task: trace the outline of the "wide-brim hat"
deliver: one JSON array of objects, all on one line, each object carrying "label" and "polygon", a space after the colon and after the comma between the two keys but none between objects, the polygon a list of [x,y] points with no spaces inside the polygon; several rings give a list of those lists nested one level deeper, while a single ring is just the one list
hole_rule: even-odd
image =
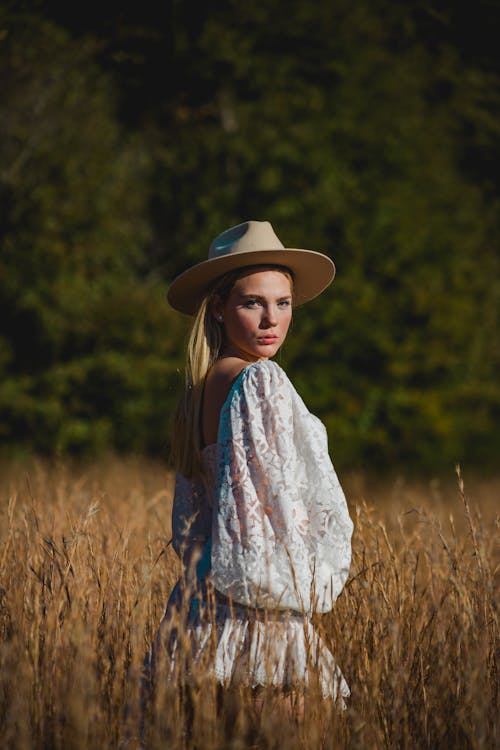
[{"label": "wide-brim hat", "polygon": [[210,246],[208,259],[195,265],[178,276],[172,283],[167,292],[167,300],[173,308],[183,313],[194,315],[203,297],[219,277],[232,270],[258,265],[279,265],[290,269],[294,278],[294,306],[301,305],[319,295],[334,280],[335,268],[333,261],[323,253],[305,249],[285,248],[279,239],[268,221],[248,221],[229,229],[217,236]]}]

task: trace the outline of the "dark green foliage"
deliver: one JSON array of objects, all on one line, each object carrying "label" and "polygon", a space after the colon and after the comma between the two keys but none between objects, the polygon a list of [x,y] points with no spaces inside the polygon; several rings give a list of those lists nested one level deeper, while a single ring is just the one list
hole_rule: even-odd
[{"label": "dark green foliage", "polygon": [[167,415],[172,407],[175,372],[181,360],[180,323],[164,304],[164,283],[140,272],[146,265],[144,250],[151,236],[147,213],[151,156],[138,136],[125,133],[114,116],[112,84],[94,64],[95,44],[71,42],[65,33],[52,25],[24,17],[10,20],[2,41],[1,89],[6,116],[2,122],[1,157],[2,227],[0,269],[0,337],[2,378],[0,384],[0,436],[4,445],[25,444],[38,451],[87,452],[110,446],[126,449],[165,449]]},{"label": "dark green foliage", "polygon": [[478,4],[475,30],[485,29],[485,43],[465,41],[461,18],[450,4],[367,2],[241,4],[228,0],[213,7],[196,2],[166,3],[161,12],[93,18],[91,14],[68,17],[47,3],[47,13],[74,34],[36,16],[5,15],[0,45],[2,106],[1,140],[0,382],[1,438],[6,445],[24,444],[38,450],[87,452],[109,446],[124,450],[162,450],[168,444],[168,424],[181,367],[185,323],[163,304],[166,281],[189,264],[204,257],[211,238],[222,229],[247,218],[270,219],[286,245],[325,250],[335,258],[339,275],[328,293],[298,312],[282,358],[308,405],[327,422],[336,461],[342,465],[447,464],[459,460],[481,464],[495,461],[500,440],[499,336],[500,264],[498,253],[500,100],[496,59],[488,44],[486,4]]}]

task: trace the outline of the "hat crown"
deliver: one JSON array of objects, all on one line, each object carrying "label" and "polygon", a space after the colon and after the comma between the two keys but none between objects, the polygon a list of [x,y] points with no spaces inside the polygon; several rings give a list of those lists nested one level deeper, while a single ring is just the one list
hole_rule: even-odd
[{"label": "hat crown", "polygon": [[284,246],[275,233],[269,221],[257,221],[251,220],[235,226],[223,232],[215,238],[210,247],[209,251],[208,258],[212,259],[224,256],[247,252],[266,250],[283,250]]}]

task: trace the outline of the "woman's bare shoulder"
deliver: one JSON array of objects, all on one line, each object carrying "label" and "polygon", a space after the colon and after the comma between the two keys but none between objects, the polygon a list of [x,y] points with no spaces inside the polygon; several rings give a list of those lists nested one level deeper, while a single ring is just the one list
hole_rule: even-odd
[{"label": "woman's bare shoulder", "polygon": [[207,388],[215,393],[225,394],[227,396],[235,380],[241,372],[249,363],[237,357],[225,357],[216,361],[208,373],[205,386],[205,393]]},{"label": "woman's bare shoulder", "polygon": [[234,382],[241,372],[249,363],[237,357],[225,357],[216,361],[210,370],[206,378],[204,390],[203,421],[203,432],[205,445],[216,441],[220,414],[221,409],[228,396]]}]

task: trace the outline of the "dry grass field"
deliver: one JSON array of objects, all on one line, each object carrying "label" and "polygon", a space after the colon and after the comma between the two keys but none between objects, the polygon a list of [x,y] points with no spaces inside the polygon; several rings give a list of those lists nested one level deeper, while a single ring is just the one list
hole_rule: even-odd
[{"label": "dry grass field", "polygon": [[[144,741],[147,748],[287,748],[498,748],[498,629],[494,577],[498,564],[497,513],[500,483],[465,476],[465,493],[451,470],[446,482],[394,479],[376,483],[360,476],[342,477],[355,527],[351,575],[334,611],[317,621],[353,692],[346,712],[333,709],[310,690],[300,722],[284,716],[272,694],[266,697],[263,712],[257,720],[249,693],[218,695],[207,680],[169,688],[160,683],[145,722]],[[2,465],[0,480],[0,744],[2,748],[139,748],[140,684],[141,665],[180,567],[169,543],[172,481],[162,466],[142,460],[109,460],[88,467],[41,463]]]}]

